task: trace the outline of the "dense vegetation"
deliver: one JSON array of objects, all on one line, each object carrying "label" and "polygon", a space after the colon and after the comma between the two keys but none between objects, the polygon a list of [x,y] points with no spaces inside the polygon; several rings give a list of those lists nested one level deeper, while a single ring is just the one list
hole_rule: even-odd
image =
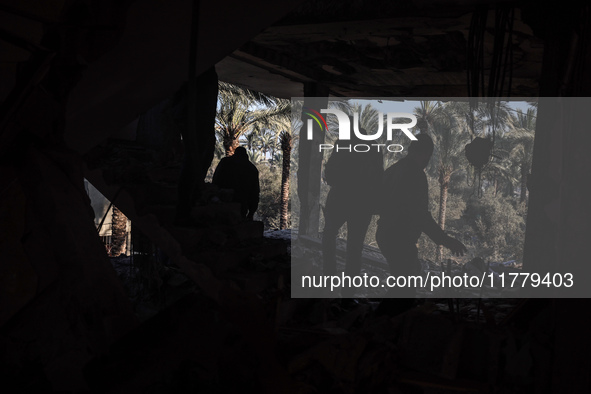
[{"label": "dense vegetation", "polygon": [[[536,114],[536,106],[530,106],[526,112],[512,108],[506,102],[495,106],[494,113],[484,105],[472,110],[467,103],[420,102],[414,111],[419,121],[414,131],[430,133],[435,142],[435,153],[426,171],[429,182],[431,214],[446,231],[466,244],[469,251],[467,258],[478,256],[493,261],[521,260],[525,229],[525,218],[527,210],[527,176],[531,167]],[[281,208],[287,204],[286,196],[282,199],[282,175],[285,171],[281,139],[290,129],[297,130],[300,126],[298,110],[294,108],[293,123],[287,110],[289,103],[275,99],[264,101],[239,89],[220,96],[220,106],[227,109],[218,112],[218,150],[212,168],[239,143],[249,150],[250,160],[257,165],[260,173],[261,199],[257,216],[270,229],[281,227]],[[467,162],[464,149],[476,136],[495,141],[489,163],[481,168],[476,168]],[[338,102],[340,108],[350,113],[360,112],[360,125],[368,130],[375,130],[379,112],[370,105],[363,107],[356,103]],[[446,252],[437,248],[428,238],[422,236],[419,242],[421,258],[437,261],[447,257]],[[297,163],[297,132],[283,148],[293,146],[291,174],[295,174]],[[384,154],[384,167],[388,167],[405,154]],[[375,247],[375,217],[367,234],[366,243]],[[297,209],[294,209],[285,226],[297,225]],[[326,196],[329,186],[322,184],[322,196]],[[407,147],[409,142],[399,135],[399,142]],[[297,193],[295,183],[291,183],[291,194]],[[335,135],[327,134],[327,141],[334,141]],[[230,119],[229,115],[238,114],[242,118]],[[346,237],[346,225],[340,235]],[[327,122],[334,122],[329,115]],[[320,230],[324,226],[321,217]],[[376,197],[368,195],[368,200]]]}]

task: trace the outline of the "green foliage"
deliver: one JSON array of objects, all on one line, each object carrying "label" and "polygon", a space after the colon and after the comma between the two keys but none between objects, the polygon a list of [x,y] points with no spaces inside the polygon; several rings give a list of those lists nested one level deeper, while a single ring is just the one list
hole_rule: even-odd
[{"label": "green foliage", "polygon": [[525,218],[520,214],[516,200],[508,197],[496,196],[492,193],[487,193],[481,198],[474,197],[469,201],[467,209],[463,217],[464,230],[471,233],[467,246],[475,249],[476,254],[497,261],[503,260],[521,259],[525,232]]},{"label": "green foliage", "polygon": [[289,101],[272,97],[227,83],[220,82],[219,87],[218,102],[215,127],[217,140],[222,143],[226,155],[232,155],[235,147],[239,146],[239,140],[244,137],[249,147],[253,147],[252,135],[259,135],[257,149],[265,151],[269,149],[270,139],[265,137],[268,131],[281,129],[286,123],[291,111]]},{"label": "green foliage", "polygon": [[[470,140],[470,136],[492,136],[489,110],[483,106],[471,114],[467,103],[452,103],[424,102],[415,112],[420,120],[418,127],[432,135],[435,142],[435,152],[426,173],[429,185],[429,209],[434,218],[438,218],[440,208],[441,174],[449,174],[450,178],[446,206],[446,233],[464,242],[468,249],[468,255],[461,262],[477,256],[487,261],[521,260],[525,230],[525,214],[528,200],[520,201],[525,195],[521,192],[524,177],[531,167],[535,121],[535,108],[523,113],[512,110],[504,104],[500,107],[495,130],[494,156],[482,172],[482,182],[472,183],[472,172],[464,157],[464,147]],[[280,227],[282,157],[279,141],[281,131],[290,129],[297,131],[301,125],[299,117],[300,110],[296,108],[291,119],[278,117],[274,124],[252,123],[253,127],[242,134],[240,141],[250,152],[250,157],[259,170],[261,193],[257,219],[262,220],[268,229]],[[369,105],[362,108],[345,101],[338,101],[338,108],[348,113],[359,112],[361,126],[371,132],[376,129],[377,111]],[[290,191],[292,198],[291,222],[297,227],[298,219],[297,180],[298,135],[296,131],[293,142]],[[424,235],[419,240],[419,254],[422,259],[437,260],[437,246]],[[376,246],[375,235],[378,217],[374,217],[369,227],[366,238],[366,245]],[[386,168],[401,158],[404,154],[383,155]],[[322,205],[326,199],[329,187],[322,181],[320,201]],[[330,130],[337,130],[333,116],[327,116]],[[346,240],[346,225],[340,229],[339,237]],[[337,135],[326,133],[327,143],[333,142]],[[324,220],[321,208],[319,231],[323,230]],[[223,151],[221,137],[218,146],[219,157]],[[324,163],[330,154],[325,152]],[[395,133],[395,137],[406,138]],[[449,256],[445,250],[444,257]]]},{"label": "green foliage", "polygon": [[[456,175],[449,184],[457,186],[449,188],[446,212],[447,222],[445,233],[459,239],[463,242],[463,240],[456,224],[461,218],[466,208],[466,201],[469,191],[460,175]],[[433,218],[437,218],[439,210],[439,195],[440,189],[438,181],[436,178],[427,174],[428,185],[429,189],[429,210]],[[419,240],[419,256],[421,259],[434,261],[437,260],[437,247],[424,233]]]}]

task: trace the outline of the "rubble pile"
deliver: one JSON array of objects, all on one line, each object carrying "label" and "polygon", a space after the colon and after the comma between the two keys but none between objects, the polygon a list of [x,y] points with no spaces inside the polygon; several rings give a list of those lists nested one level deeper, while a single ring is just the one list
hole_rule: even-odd
[{"label": "rubble pile", "polygon": [[[231,389],[246,392],[265,392],[267,385],[289,388],[284,392],[307,393],[327,392],[340,393],[377,392],[415,393],[480,392],[516,392],[530,377],[530,370],[513,371],[508,367],[527,358],[532,339],[514,327],[512,313],[523,306],[521,300],[434,299],[418,300],[416,307],[399,316],[380,316],[375,312],[381,300],[376,298],[340,299],[290,298],[290,254],[284,253],[269,257],[252,254],[223,275],[226,283],[241,300],[229,310],[212,301],[196,287],[185,287],[186,294],[176,301],[160,307],[159,311],[118,343],[108,357],[98,359],[86,368],[86,376],[106,391],[133,390],[169,390],[188,389],[206,392],[226,392]],[[265,232],[269,238],[287,245],[290,241],[288,231]],[[293,251],[308,256],[314,252],[294,243]],[[165,277],[163,287],[174,287],[174,279]],[[122,274],[129,267],[118,261],[119,270]],[[122,365],[136,365],[122,370]],[[173,264],[168,270],[177,272]],[[453,267],[459,274],[461,267]]]}]

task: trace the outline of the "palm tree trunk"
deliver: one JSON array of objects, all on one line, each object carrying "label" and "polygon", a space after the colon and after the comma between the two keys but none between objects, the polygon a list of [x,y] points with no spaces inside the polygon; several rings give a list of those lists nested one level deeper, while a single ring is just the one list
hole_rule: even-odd
[{"label": "palm tree trunk", "polygon": [[280,220],[280,229],[286,229],[288,226],[288,215],[289,195],[290,173],[290,160],[292,145],[291,134],[284,132],[281,135],[281,148],[283,152],[282,165],[281,197]]},{"label": "palm tree trunk", "polygon": [[521,174],[521,182],[520,199],[520,203],[524,203],[526,201],[527,183],[527,176],[528,172],[526,167],[522,165]]},{"label": "palm tree trunk", "polygon": [[112,221],[111,251],[111,256],[116,257],[126,252],[127,224],[127,218],[117,207],[113,206]]},{"label": "palm tree trunk", "polygon": [[239,147],[239,141],[235,134],[228,134],[224,136],[223,141],[224,148],[226,155],[226,157],[232,156],[234,153],[235,149]]},{"label": "palm tree trunk", "polygon": [[[449,182],[452,174],[448,171],[440,170],[440,178],[439,176],[440,190],[439,212],[438,223],[443,231],[445,229],[446,213],[446,207],[448,194]],[[438,248],[438,260],[442,262],[443,256],[443,247],[441,244]]]}]

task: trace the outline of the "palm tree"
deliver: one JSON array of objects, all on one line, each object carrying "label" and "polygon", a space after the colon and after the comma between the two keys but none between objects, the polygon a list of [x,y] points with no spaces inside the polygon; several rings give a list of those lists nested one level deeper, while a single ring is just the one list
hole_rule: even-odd
[{"label": "palm tree", "polygon": [[420,106],[414,109],[414,114],[417,118],[417,127],[421,133],[428,133],[432,128],[434,122],[439,115],[441,109],[441,105],[439,102],[429,101],[420,101]]},{"label": "palm tree", "polygon": [[[464,159],[463,150],[468,139],[467,126],[459,114],[466,110],[465,105],[458,106],[458,103],[450,103],[442,105],[438,103],[425,102],[414,112],[420,120],[421,132],[429,131],[434,141],[434,153],[431,162],[435,167],[440,190],[438,222],[441,228],[445,230],[448,193],[451,178],[454,173],[461,169],[461,165]],[[439,245],[438,256],[440,262],[443,256],[443,248]]]},{"label": "palm tree", "polygon": [[517,162],[519,166],[520,186],[520,203],[525,203],[527,196],[527,177],[530,171],[532,162],[533,154],[534,135],[535,131],[537,110],[533,107],[529,107],[525,113],[518,109],[516,114],[511,116],[509,124],[512,131],[506,134],[508,138],[514,145],[509,154],[510,161]]},{"label": "palm tree", "polygon": [[126,252],[127,226],[127,217],[117,207],[113,205],[111,228],[112,229],[111,244],[111,248],[110,255],[113,257],[117,257]]},{"label": "palm tree", "polygon": [[257,140],[260,136],[259,134],[259,130],[255,127],[251,132],[246,135],[245,134],[246,146],[247,150],[254,150],[257,144]]},{"label": "palm tree", "polygon": [[280,132],[280,144],[282,152],[282,169],[281,192],[280,222],[280,229],[286,229],[288,225],[289,188],[290,178],[290,168],[291,152],[293,144],[292,135],[288,130]]},{"label": "palm tree", "polygon": [[383,122],[383,119],[379,119],[379,111],[370,104],[368,104],[362,107],[360,103],[355,103],[351,109],[353,113],[357,112],[359,115],[359,127],[366,129],[368,133],[373,134],[379,126],[379,122]]},{"label": "palm tree", "polygon": [[505,196],[513,196],[513,184],[516,180],[511,163],[508,159],[508,153],[502,146],[506,142],[504,137],[497,137],[497,141],[495,145],[495,155],[501,160],[494,160],[488,163],[486,167],[487,177],[488,179],[492,179],[491,183],[494,189],[494,195],[496,196],[502,189]]},{"label": "palm tree", "polygon": [[493,136],[493,142],[496,134],[505,132],[511,119],[511,109],[506,101],[501,101],[492,106],[483,106],[481,113],[481,115],[485,120],[486,129],[485,133]]},{"label": "palm tree", "polygon": [[276,141],[276,136],[271,130],[267,129],[263,130],[265,131],[260,137],[260,142],[261,152],[264,158],[267,158],[267,153],[271,152],[271,158],[273,155],[274,146]]},{"label": "palm tree", "polygon": [[247,153],[249,160],[250,161],[254,164],[256,164],[262,161],[263,159],[263,157],[259,151],[253,150],[248,150]]},{"label": "palm tree", "polygon": [[288,100],[275,98],[220,81],[220,86],[218,98],[218,109],[216,117],[216,132],[223,145],[227,156],[232,156],[235,149],[240,145],[239,138],[257,129],[266,128],[273,129],[277,124],[278,119],[289,115],[290,108]]},{"label": "palm tree", "polygon": [[218,109],[216,117],[216,131],[222,143],[227,156],[231,156],[239,145],[239,138],[253,131],[257,126],[259,129],[266,128],[273,129],[281,117],[289,116],[290,108],[289,101],[268,96],[250,90],[226,83],[220,82],[218,100]]}]

